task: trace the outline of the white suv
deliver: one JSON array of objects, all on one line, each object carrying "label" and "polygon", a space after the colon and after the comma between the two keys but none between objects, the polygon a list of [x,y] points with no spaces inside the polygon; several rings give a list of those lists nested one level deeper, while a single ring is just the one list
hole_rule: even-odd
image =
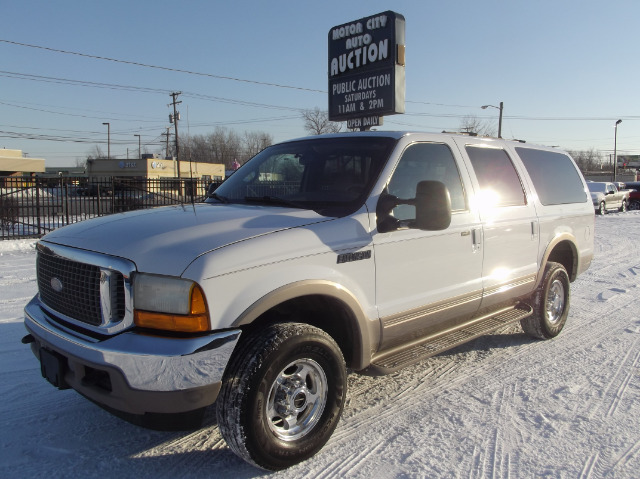
[{"label": "white suv", "polygon": [[570,282],[589,267],[593,254],[594,212],[587,186],[570,156],[556,149],[500,140],[457,135],[398,132],[370,132],[311,137],[274,145],[255,156],[209,196],[205,204],[176,206],[119,214],[75,224],[50,233],[38,243],[38,294],[26,307],[27,342],[40,360],[43,376],[60,389],[70,387],[111,411],[152,427],[170,417],[188,425],[216,400],[219,429],[233,451],[255,465],[276,471],[315,455],[336,428],[345,402],[347,368],[369,374],[386,374],[516,321],[535,338],[552,338],[562,330],[568,315]]}]

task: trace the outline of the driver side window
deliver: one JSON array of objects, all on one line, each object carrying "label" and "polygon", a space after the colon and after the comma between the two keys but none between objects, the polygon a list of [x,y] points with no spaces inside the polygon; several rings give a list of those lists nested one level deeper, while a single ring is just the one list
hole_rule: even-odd
[{"label": "driver side window", "polygon": [[[444,144],[432,143],[417,143],[410,146],[405,150],[387,187],[388,193],[402,199],[410,199],[415,197],[417,184],[421,181],[430,180],[439,181],[445,184],[450,192],[452,211],[466,210],[466,202],[463,187],[455,160],[448,146]],[[415,218],[415,207],[410,205],[400,205],[393,209],[393,216],[400,220],[409,220]]]}]

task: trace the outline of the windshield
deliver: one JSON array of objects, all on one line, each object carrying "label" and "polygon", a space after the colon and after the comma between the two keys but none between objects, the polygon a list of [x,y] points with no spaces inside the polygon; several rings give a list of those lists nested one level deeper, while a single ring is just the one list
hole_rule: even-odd
[{"label": "windshield", "polygon": [[274,145],[262,151],[239,169],[209,196],[206,202],[241,203],[261,203],[279,206],[312,209],[326,215],[339,216],[355,211],[362,205],[385,163],[396,141],[392,138],[367,136],[323,137]]},{"label": "windshield", "polygon": [[592,192],[600,192],[605,193],[606,189],[604,183],[587,183],[589,191]]}]

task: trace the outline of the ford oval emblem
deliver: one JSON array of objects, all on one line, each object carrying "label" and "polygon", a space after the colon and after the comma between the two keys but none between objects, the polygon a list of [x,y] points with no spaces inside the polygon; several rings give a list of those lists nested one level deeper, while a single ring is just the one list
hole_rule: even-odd
[{"label": "ford oval emblem", "polygon": [[63,284],[61,280],[57,277],[53,277],[50,282],[51,286],[53,290],[59,293],[62,292],[63,288]]}]

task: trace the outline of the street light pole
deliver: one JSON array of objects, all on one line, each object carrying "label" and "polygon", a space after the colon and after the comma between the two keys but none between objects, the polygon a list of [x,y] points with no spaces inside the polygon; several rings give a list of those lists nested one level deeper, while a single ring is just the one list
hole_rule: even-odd
[{"label": "street light pole", "polygon": [[137,134],[134,134],[135,137],[138,137],[139,147],[139,152],[138,159],[141,160],[141,135]]},{"label": "street light pole", "polygon": [[103,122],[102,124],[107,126],[108,130],[108,150],[107,159],[110,159],[110,123],[108,122]]},{"label": "street light pole", "polygon": [[499,103],[499,107],[492,105],[484,105],[480,108],[485,109],[489,107],[495,108],[499,110],[499,115],[498,134],[498,138],[502,138],[501,132],[502,130],[503,110],[503,103],[502,101]]},{"label": "street light pole", "polygon": [[614,165],[613,178],[613,182],[616,182],[617,176],[617,131],[618,125],[623,121],[620,119],[618,120],[617,120],[615,124],[614,141]]}]

